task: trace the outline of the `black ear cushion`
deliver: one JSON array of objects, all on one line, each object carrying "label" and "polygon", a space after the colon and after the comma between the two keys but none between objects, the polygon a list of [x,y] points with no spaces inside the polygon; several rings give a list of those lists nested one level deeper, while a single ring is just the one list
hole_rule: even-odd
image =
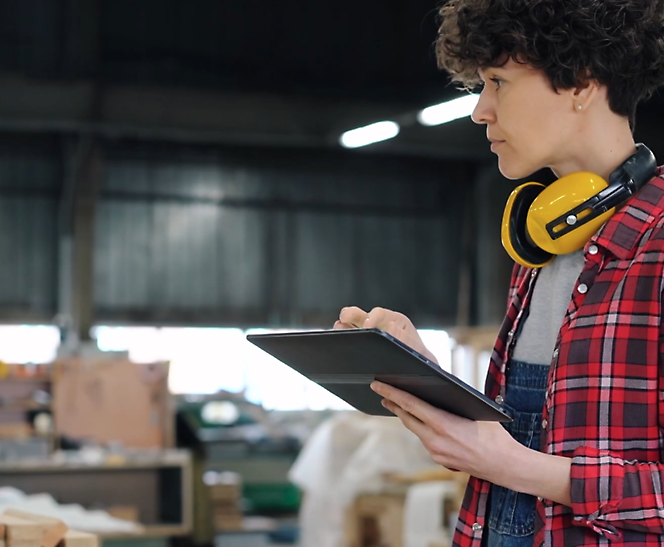
[{"label": "black ear cushion", "polygon": [[529,237],[527,231],[527,219],[529,208],[540,193],[544,190],[543,186],[530,185],[523,188],[515,198],[510,216],[509,225],[509,233],[512,246],[516,253],[527,262],[531,264],[543,265],[550,261],[553,255],[543,250],[534,244]]}]

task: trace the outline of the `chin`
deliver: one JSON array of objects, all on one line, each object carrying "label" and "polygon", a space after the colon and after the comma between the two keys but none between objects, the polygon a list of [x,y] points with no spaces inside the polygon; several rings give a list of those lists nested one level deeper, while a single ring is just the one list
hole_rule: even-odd
[{"label": "chin", "polygon": [[510,180],[518,180],[526,178],[540,170],[540,167],[536,167],[522,162],[511,160],[499,156],[498,165],[499,170],[504,177]]}]

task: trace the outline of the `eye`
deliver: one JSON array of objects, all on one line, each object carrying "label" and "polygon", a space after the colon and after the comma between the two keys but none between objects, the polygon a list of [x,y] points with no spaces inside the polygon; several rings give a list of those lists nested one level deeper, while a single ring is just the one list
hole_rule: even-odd
[{"label": "eye", "polygon": [[489,79],[496,85],[496,89],[500,89],[501,88],[503,83],[504,83],[502,79],[496,77]]}]

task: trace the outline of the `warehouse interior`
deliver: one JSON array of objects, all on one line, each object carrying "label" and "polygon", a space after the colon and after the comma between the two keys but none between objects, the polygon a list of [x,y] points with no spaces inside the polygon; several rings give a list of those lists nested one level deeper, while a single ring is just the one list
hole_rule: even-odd
[{"label": "warehouse interior", "polygon": [[[399,310],[411,319],[443,367],[481,391],[493,342],[504,313],[512,262],[500,244],[500,226],[504,204],[516,183],[502,178],[482,127],[467,116],[431,127],[420,122],[421,110],[465,96],[435,64],[437,0],[398,2],[209,0],[1,0],[0,13],[0,511],[19,521],[31,513],[54,519],[83,534],[65,542],[78,547],[263,547],[280,544],[302,547],[447,547],[466,478],[435,465],[415,438],[396,419],[367,416],[246,341],[247,334],[330,329],[345,306]],[[663,99],[656,95],[638,111],[636,137],[664,158]],[[344,132],[387,120],[399,125],[398,136],[363,147],[343,147]],[[536,179],[547,183],[552,174],[541,172]]]}]

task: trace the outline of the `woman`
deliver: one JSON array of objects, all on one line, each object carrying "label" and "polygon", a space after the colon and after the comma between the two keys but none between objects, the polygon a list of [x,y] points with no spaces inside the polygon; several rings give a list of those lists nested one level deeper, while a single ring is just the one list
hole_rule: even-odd
[{"label": "woman", "polygon": [[[468,421],[434,408],[402,391],[377,383],[371,387],[384,398],[383,404],[420,438],[436,463],[471,474],[454,540],[457,546],[595,545],[664,545],[664,327],[662,323],[662,293],[664,276],[664,169],[653,171],[637,194],[621,206],[579,250],[557,256],[543,267],[515,266],[507,313],[492,355],[485,393],[515,417],[511,425]],[[636,106],[664,83],[664,6],[662,0],[451,0],[441,10],[441,25],[437,47],[438,63],[466,88],[484,85],[472,120],[485,126],[502,175],[517,180],[548,166],[558,178],[585,171],[612,180],[637,149],[632,135]],[[367,312],[353,307],[343,309],[334,328],[382,328],[433,360],[408,317],[382,308]],[[550,189],[564,191],[557,180]]]}]

